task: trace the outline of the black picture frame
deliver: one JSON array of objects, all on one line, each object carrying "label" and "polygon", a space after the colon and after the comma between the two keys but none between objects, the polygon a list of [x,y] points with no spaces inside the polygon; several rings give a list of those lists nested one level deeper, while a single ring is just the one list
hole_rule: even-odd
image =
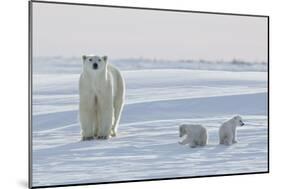
[{"label": "black picture frame", "polygon": [[[238,13],[214,12],[200,11],[187,10],[167,9],[157,8],[139,7],[123,6],[109,5],[95,4],[81,3],[63,2],[49,1],[45,1],[29,0],[28,3],[28,17],[29,23],[28,30],[28,79],[29,83],[28,88],[28,126],[28,156],[28,173],[29,177],[28,181],[29,185],[29,188],[48,188],[59,187],[76,186],[93,185],[104,184],[123,183],[134,182],[155,181],[168,180],[193,178],[212,177],[231,176],[238,175],[261,174],[265,174],[270,172],[270,109],[270,48],[270,16],[266,15],[242,14]],[[261,17],[267,19],[267,42],[268,40],[267,47],[267,85],[268,89],[267,98],[267,118],[268,116],[267,123],[268,124],[267,131],[268,134],[267,139],[267,159],[268,157],[267,167],[268,169],[266,171],[229,174],[218,174],[214,175],[194,176],[180,177],[166,178],[152,179],[136,180],[117,181],[109,182],[104,182],[76,184],[64,184],[60,185],[40,186],[32,186],[32,148],[32,102],[33,82],[32,75],[33,65],[32,61],[33,53],[33,45],[32,47],[33,39],[33,11],[32,6],[34,3],[51,4],[69,5],[74,6],[78,5],[81,6],[104,7],[127,9],[144,10],[173,12],[192,13],[208,14],[221,15],[228,15],[246,17]]]}]

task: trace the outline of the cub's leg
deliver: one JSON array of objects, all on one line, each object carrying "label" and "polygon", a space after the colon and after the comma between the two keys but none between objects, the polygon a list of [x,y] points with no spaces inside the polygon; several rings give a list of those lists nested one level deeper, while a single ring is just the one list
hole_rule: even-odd
[{"label": "cub's leg", "polygon": [[224,137],[221,137],[220,135],[219,144],[224,144]]},{"label": "cub's leg", "polygon": [[184,141],[179,141],[179,145],[180,144],[184,145],[189,143],[190,142],[186,139],[182,140]]},{"label": "cub's leg", "polygon": [[203,131],[200,135],[200,139],[199,144],[200,146],[204,146],[207,145],[208,137],[207,130],[203,130]]},{"label": "cub's leg", "polygon": [[236,138],[236,130],[234,130],[233,133],[233,137],[232,142],[233,144],[237,143]]},{"label": "cub's leg", "polygon": [[197,145],[198,144],[194,141],[191,141],[189,145],[191,148],[195,148]]},{"label": "cub's leg", "polygon": [[232,133],[231,135],[227,135],[227,137],[225,137],[224,142],[225,145],[231,145],[232,143],[233,137]]},{"label": "cub's leg", "polygon": [[178,143],[184,145],[190,143],[191,141],[190,137],[186,136],[186,138],[182,141],[181,141]]}]

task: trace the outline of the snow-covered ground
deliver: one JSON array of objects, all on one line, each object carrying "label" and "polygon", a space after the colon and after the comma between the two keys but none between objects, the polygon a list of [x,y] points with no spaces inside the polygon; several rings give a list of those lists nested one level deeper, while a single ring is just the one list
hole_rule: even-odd
[{"label": "snow-covered ground", "polygon": [[[252,68],[247,71],[241,71],[225,69],[192,69],[182,68],[180,61],[178,65],[179,69],[164,66],[151,69],[139,69],[139,65],[135,66],[133,61],[131,65],[119,64],[126,81],[126,102],[119,128],[118,136],[109,140],[80,141],[80,130],[78,118],[78,80],[81,69],[81,62],[72,62],[69,70],[67,61],[52,59],[41,61],[34,61],[33,88],[33,186],[38,186],[83,183],[92,183],[116,181],[208,175],[267,171],[267,118],[267,72],[261,71],[259,65]],[[194,149],[178,144],[179,138],[178,127],[179,123],[199,123],[206,126],[209,132],[209,146]],[[218,129],[221,123],[239,113],[246,123],[245,127],[238,128],[238,143],[231,146],[218,145]]]}]

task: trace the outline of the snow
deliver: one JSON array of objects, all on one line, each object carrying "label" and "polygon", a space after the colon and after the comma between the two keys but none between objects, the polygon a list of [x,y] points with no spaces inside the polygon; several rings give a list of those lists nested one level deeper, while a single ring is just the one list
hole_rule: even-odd
[{"label": "snow", "polygon": [[[259,172],[267,171],[267,135],[268,128],[267,107],[267,72],[259,69],[240,70],[224,65],[226,69],[196,69],[182,68],[182,62],[174,63],[173,67],[159,64],[152,69],[145,69],[134,62],[119,63],[119,67],[125,79],[126,85],[126,102],[119,127],[118,136],[109,140],[80,141],[80,129],[78,117],[78,80],[81,69],[81,63],[74,58],[65,59],[61,58],[46,58],[42,61],[34,60],[33,84],[33,186],[42,186],[66,184],[107,182],[116,181],[195,176],[238,173]],[[194,149],[178,144],[179,139],[178,126],[182,123],[196,123],[204,125],[209,131],[209,142],[207,146]],[[238,143],[231,146],[218,145],[218,129],[222,122],[239,113],[246,125],[237,130]],[[70,70],[67,64],[70,59]]]}]

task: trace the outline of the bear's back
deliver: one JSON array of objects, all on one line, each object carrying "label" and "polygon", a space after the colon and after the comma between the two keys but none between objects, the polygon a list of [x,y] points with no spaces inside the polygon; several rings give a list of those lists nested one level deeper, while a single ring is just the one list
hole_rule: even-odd
[{"label": "bear's back", "polygon": [[[113,85],[113,89],[115,96],[120,96],[124,97],[124,91],[125,87],[124,80],[121,73],[116,67],[111,64],[108,64],[108,72],[110,75],[112,79]],[[119,93],[121,94],[118,94]]]}]

